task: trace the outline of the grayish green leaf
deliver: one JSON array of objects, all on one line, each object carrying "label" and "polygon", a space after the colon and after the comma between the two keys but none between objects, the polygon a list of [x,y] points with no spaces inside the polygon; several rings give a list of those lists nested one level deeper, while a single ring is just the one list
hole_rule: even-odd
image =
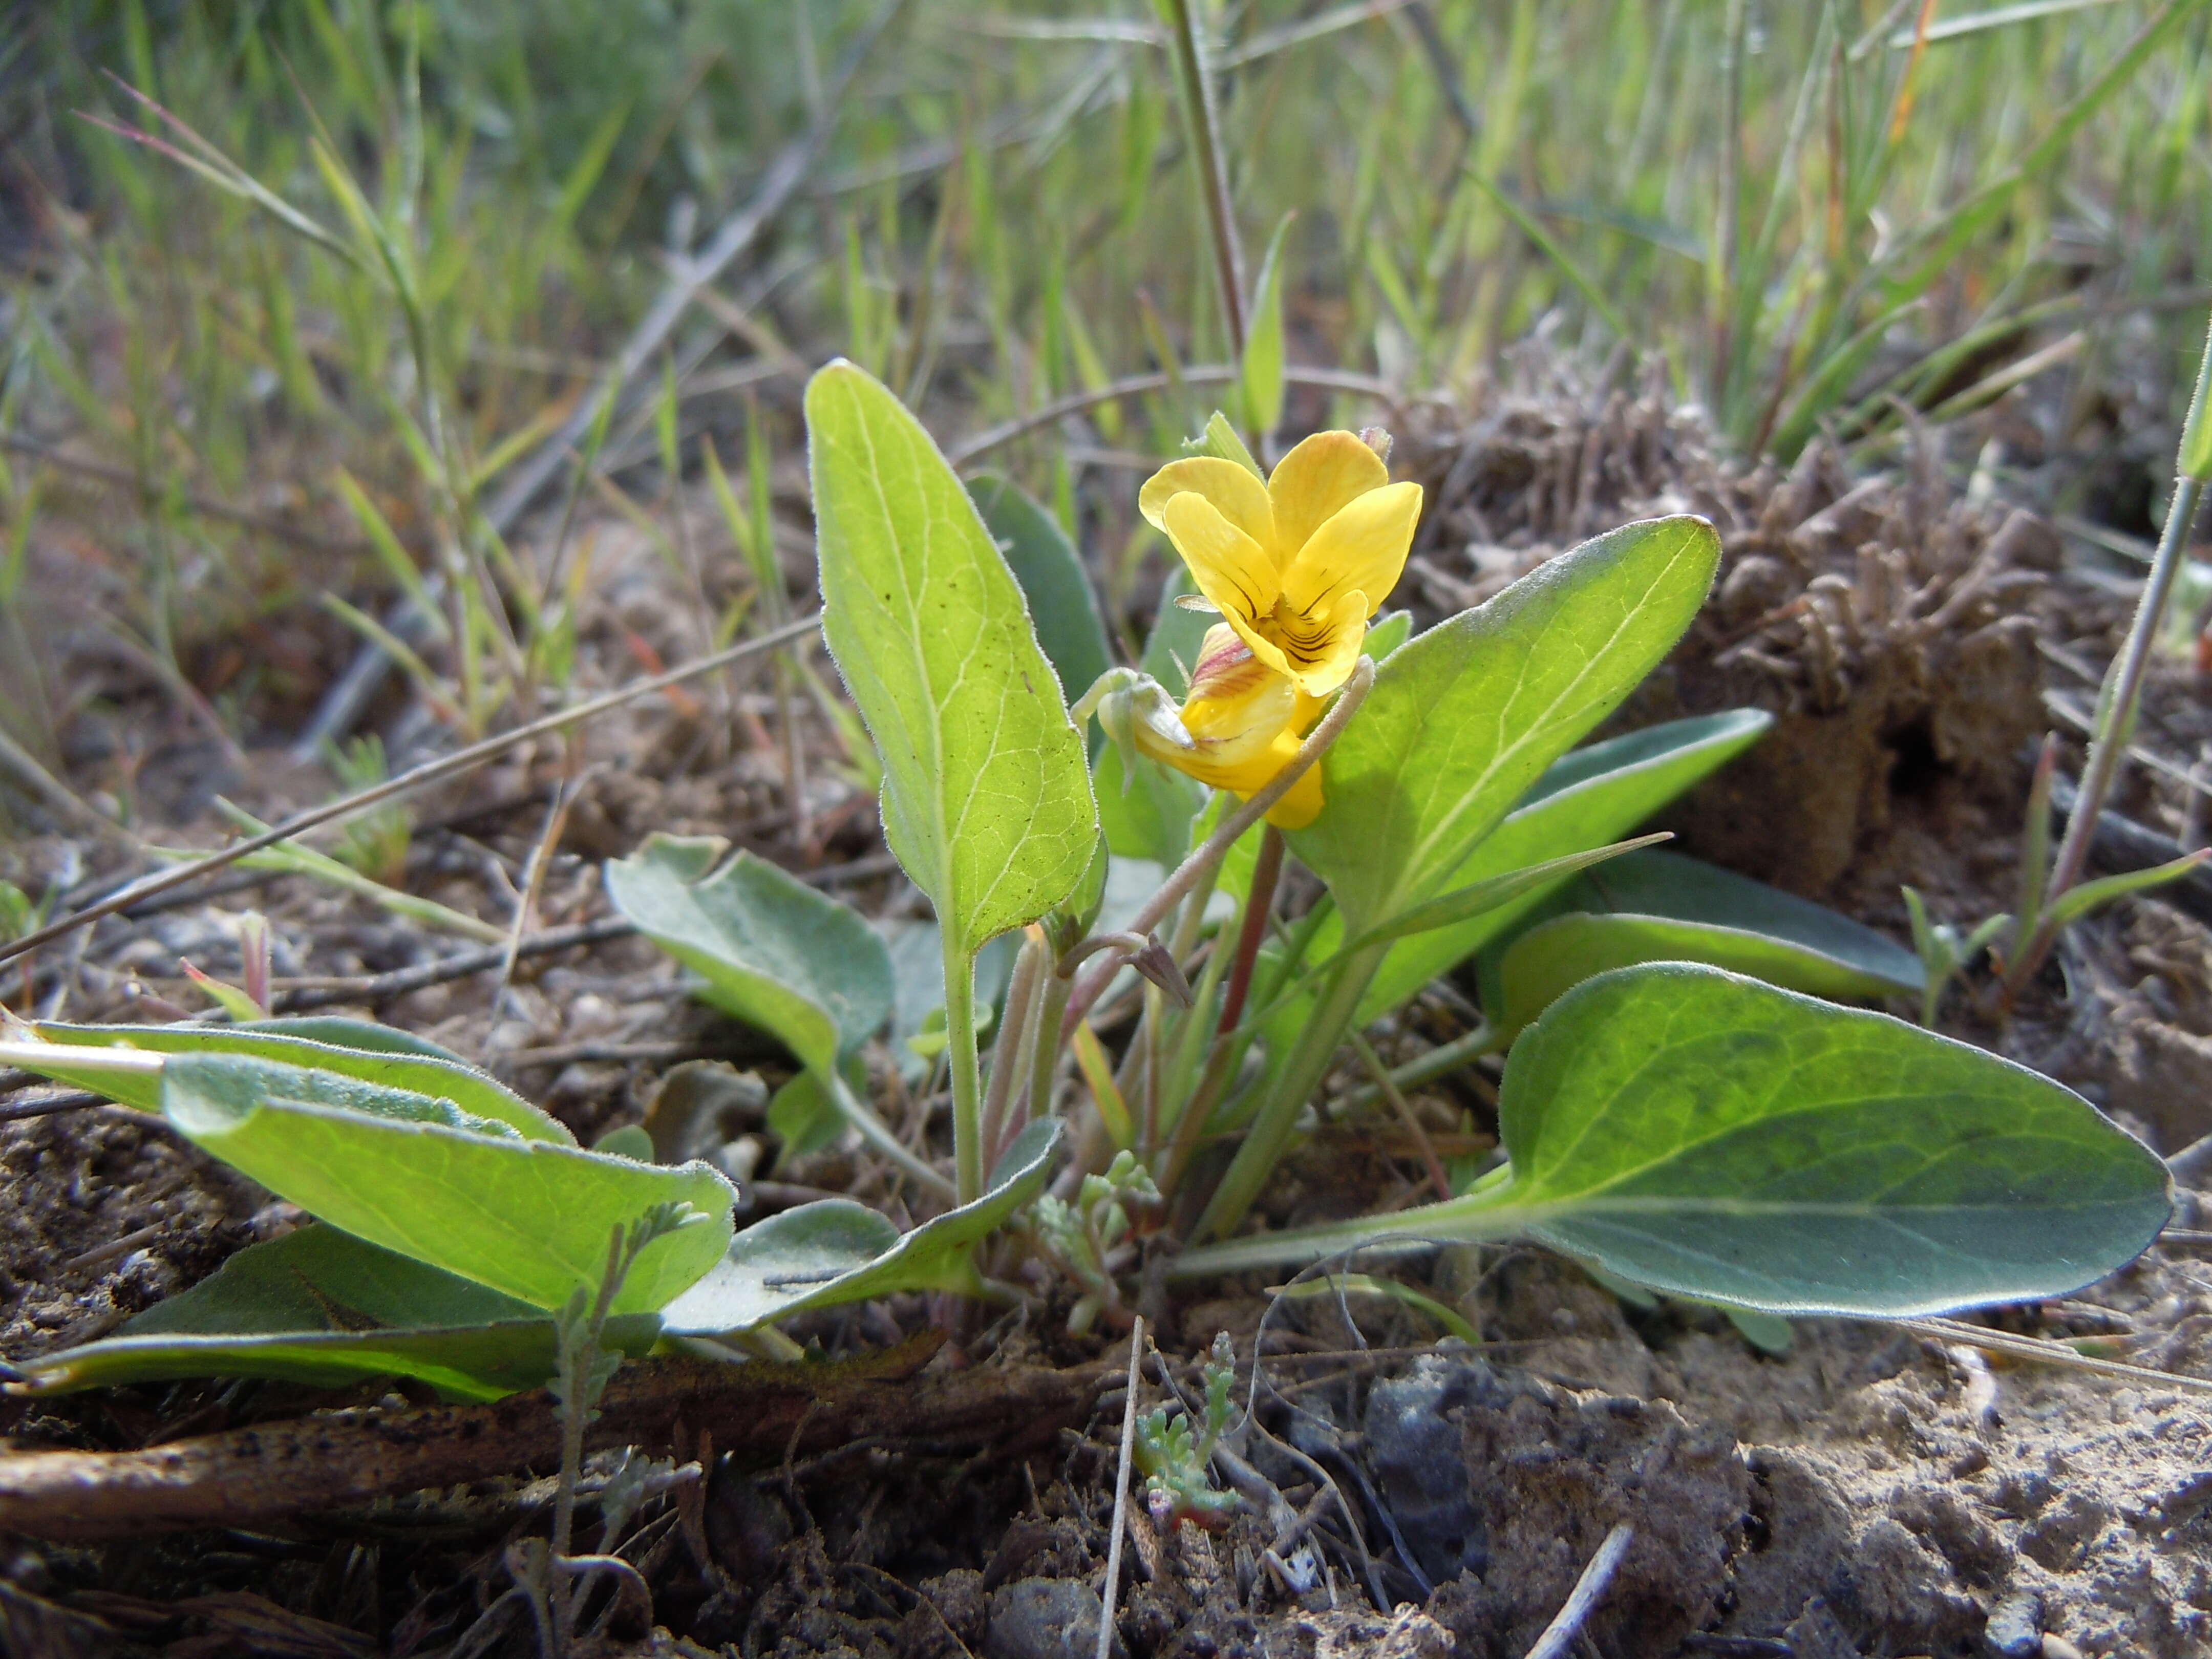
[{"label": "grayish green leaf", "polygon": [[1550,906],[1563,912],[1516,939],[1498,960],[1494,987],[1486,974],[1485,1000],[1505,1032],[1518,1031],[1574,984],[1607,969],[1668,960],[1706,963],[1805,993],[1842,1000],[1920,995],[1925,972],[1918,956],[1878,933],[1816,903],[1686,856],[1646,849],[1586,872],[1554,896]]},{"label": "grayish green leaf", "polygon": [[[32,1359],[21,1367],[37,1393],[201,1376],[253,1376],[335,1387],[377,1376],[416,1376],[456,1401],[489,1401],[543,1383],[556,1370],[555,1322],[531,1304],[320,1224],[310,1224],[281,1238],[237,1252],[209,1278],[130,1320],[115,1336]],[[610,1319],[605,1340],[633,1356],[642,1356],[659,1336],[659,1316],[644,1312]]]},{"label": "grayish green leaf", "polygon": [[1793,1315],[1904,1316],[2066,1294],[2126,1264],[2151,1242],[2172,1212],[2165,1164],[2069,1089],[2012,1062],[1875,1012],[1846,1009],[1702,965],[1663,963],[1613,971],[1585,982],[1557,1002],[1511,1051],[1499,1096],[1510,1176],[1467,1196],[1376,1219],[1238,1240],[1183,1254],[1170,1271],[1177,1278],[1314,1260],[1383,1240],[1473,1240],[1527,1234],[1620,1276],[1669,1294]]},{"label": "grayish green leaf", "polygon": [[987,471],[967,480],[968,492],[1024,594],[1039,643],[1056,672],[1066,702],[1078,699],[1112,664],[1112,653],[1092,588],[1079,552],[1053,516],[1008,478]]},{"label": "grayish green leaf", "polygon": [[351,1234],[544,1309],[559,1308],[579,1286],[594,1286],[605,1267],[610,1234],[659,1202],[689,1203],[694,1218],[647,1247],[616,1299],[615,1312],[656,1310],[713,1265],[730,1236],[733,1188],[703,1163],[668,1170],[520,1135],[507,1125],[469,1114],[444,1099],[243,1054],[186,1053],[168,1057],[161,1073],[162,1113],[185,1136],[283,1197]]},{"label": "grayish green leaf", "polygon": [[[563,1125],[492,1078],[432,1045],[383,1041],[392,1029],[350,1020],[262,1021],[236,1025],[108,1026],[42,1024],[34,1028],[41,1038],[58,1046],[130,1049],[158,1054],[237,1054],[319,1069],[363,1083],[448,1101],[465,1113],[504,1123],[528,1139],[573,1146],[574,1138]],[[149,1111],[160,1109],[161,1082],[156,1074],[135,1077],[90,1066],[75,1069],[58,1054],[54,1066],[40,1067],[44,1074],[107,1096],[120,1103]]]},{"label": "grayish green leaf", "polygon": [[891,961],[883,942],[858,914],[749,852],[740,852],[720,872],[708,875],[726,845],[717,838],[680,838],[655,834],[632,858],[608,862],[605,880],[611,901],[646,935],[702,977],[704,1000],[777,1037],[807,1067],[827,1073],[883,1026],[894,1004]]},{"label": "grayish green leaf", "polygon": [[1029,1124],[1001,1159],[982,1198],[935,1218],[903,1236],[878,1212],[848,1200],[827,1200],[794,1208],[746,1229],[733,1239],[725,1257],[694,1286],[661,1311],[671,1334],[707,1335],[745,1329],[811,1308],[838,1305],[905,1291],[933,1290],[973,1292],[978,1285],[971,1258],[975,1247],[1042,1190],[1058,1142],[1059,1125],[1048,1119]]}]

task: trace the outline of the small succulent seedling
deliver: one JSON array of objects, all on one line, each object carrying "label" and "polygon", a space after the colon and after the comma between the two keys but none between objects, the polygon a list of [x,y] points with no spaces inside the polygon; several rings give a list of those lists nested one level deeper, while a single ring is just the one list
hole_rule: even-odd
[{"label": "small succulent seedling", "polygon": [[1127,1150],[1117,1153],[1103,1174],[1085,1176],[1073,1203],[1046,1194],[1036,1201],[1031,1218],[1041,1249],[1083,1293],[1067,1316],[1067,1329],[1076,1334],[1089,1330],[1103,1312],[1116,1327],[1128,1322],[1115,1274],[1127,1267],[1133,1252],[1128,1204],[1158,1205],[1161,1194],[1150,1175]]},{"label": "small succulent seedling", "polygon": [[1203,1369],[1205,1399],[1202,1424],[1195,1431],[1187,1413],[1158,1406],[1137,1419],[1133,1451],[1134,1464],[1146,1478],[1146,1501],[1155,1523],[1164,1528],[1187,1518],[1209,1527],[1219,1525],[1241,1505],[1237,1493],[1215,1487],[1209,1471],[1212,1456],[1234,1417],[1235,1353],[1226,1331],[1218,1334]]}]

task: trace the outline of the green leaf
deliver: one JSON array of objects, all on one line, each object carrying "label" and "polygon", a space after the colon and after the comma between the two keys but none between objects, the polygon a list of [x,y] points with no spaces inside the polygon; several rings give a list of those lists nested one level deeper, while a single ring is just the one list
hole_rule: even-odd
[{"label": "green leaf", "polygon": [[[1455,890],[1495,878],[1567,850],[1602,846],[1647,821],[1651,815],[1759,740],[1772,726],[1771,715],[1748,708],[1662,724],[1577,750],[1553,763],[1494,832],[1480,842],[1451,878]],[[1389,951],[1364,998],[1358,1018],[1362,1024],[1379,1017],[1504,933],[1554,890],[1549,884],[1462,923],[1402,940]]]},{"label": "green leaf", "polygon": [[1039,643],[1054,669],[1066,702],[1080,697],[1112,664],[1112,653],[1091,583],[1078,551],[1051,514],[1008,478],[988,471],[969,478],[967,490],[1025,597]]},{"label": "green leaf", "polygon": [[1828,956],[1771,936],[1734,928],[1650,915],[1574,913],[1555,918],[1529,931],[1505,951],[1499,971],[1504,993],[1495,1002],[1498,1030],[1507,1036],[1522,1030],[1571,988],[1605,970],[1651,963],[1700,963],[1742,973],[1775,985],[1832,1000],[1878,1000],[1900,992],[1894,981],[1867,974]]},{"label": "green leaf", "polygon": [[1205,804],[1206,789],[1194,780],[1141,756],[1127,771],[1119,747],[1104,743],[1095,763],[1094,784],[1101,825],[1109,849],[1115,857],[1146,860],[1172,868],[1180,862],[1191,846],[1191,825]]},{"label": "green leaf", "polygon": [[611,1231],[660,1202],[689,1203],[693,1218],[647,1247],[613,1304],[617,1313],[656,1310],[709,1268],[729,1238],[733,1188],[704,1163],[665,1170],[549,1141],[526,1139],[509,1126],[458,1109],[451,1101],[245,1054],[186,1053],[170,1055],[161,1071],[161,1111],[186,1138],[284,1198],[349,1233],[544,1309],[559,1308],[578,1287],[595,1285],[604,1270]]},{"label": "green leaf", "polygon": [[804,1157],[830,1146],[846,1126],[836,1100],[814,1072],[808,1070],[796,1073],[773,1096],[767,1115],[768,1127],[784,1143],[777,1158],[780,1168],[788,1159]]},{"label": "green leaf", "polygon": [[1571,992],[1516,1046],[1500,1095],[1501,1130],[1513,1160],[1512,1201],[1556,1211],[1534,1234],[1665,1292],[1714,1297],[1778,1312],[1910,1314],[2068,1293],[2134,1257],[2163,1226],[2171,1207],[2163,1163],[2067,1088],[2012,1062],[1879,1013],[1841,1009],[1712,969],[1670,964],[1610,973]]},{"label": "green leaf", "polygon": [[1354,951],[1367,945],[1450,927],[1500,908],[1521,896],[1563,881],[1595,864],[1620,857],[1667,836],[1662,834],[1562,856],[1454,890],[1426,903],[1403,913],[1351,942],[1345,949]]},{"label": "green leaf", "polygon": [[1285,339],[1282,298],[1285,241],[1295,215],[1285,214],[1270,239],[1253,295],[1249,331],[1240,368],[1239,381],[1246,422],[1256,434],[1272,433],[1280,422],[1284,398]]},{"label": "green leaf", "polygon": [[1573,985],[1605,969],[1668,959],[1706,963],[1808,994],[1842,1000],[1920,995],[1926,972],[1918,956],[1878,933],[1818,904],[1693,859],[1645,849],[1583,875],[1553,901],[1565,913],[1531,929],[1504,951],[1498,963],[1495,988],[1486,981],[1486,1000],[1504,1032],[1517,1032]]},{"label": "green leaf", "polygon": [[1210,455],[1239,464],[1264,482],[1267,476],[1234,426],[1218,409],[1211,413],[1203,432],[1198,437],[1184,440],[1184,453],[1194,455]]},{"label": "green leaf", "polygon": [[342,1016],[311,1015],[279,1017],[241,1024],[235,1029],[301,1037],[343,1048],[428,1056],[465,1066],[460,1055],[416,1033],[404,1029]]},{"label": "green leaf", "polygon": [[963,960],[988,939],[1033,921],[1066,896],[1085,873],[1097,835],[1083,742],[1070,720],[1016,581],[957,479],[923,428],[883,386],[842,361],[816,374],[805,393],[826,640],[884,760],[883,820],[888,844],[935,908],[952,957]]},{"label": "green leaf", "polygon": [[[450,1399],[485,1401],[539,1385],[555,1373],[556,1345],[554,1321],[530,1304],[321,1224],[311,1224],[276,1240],[238,1251],[207,1279],[134,1317],[113,1337],[31,1359],[20,1366],[33,1392],[59,1392],[96,1386],[207,1376],[267,1377],[322,1386],[338,1386],[374,1376],[404,1376],[428,1381]],[[605,1340],[632,1356],[643,1356],[660,1334],[658,1316],[645,1312],[610,1319]]]},{"label": "green leaf", "polygon": [[1414,619],[1412,611],[1401,610],[1382,613],[1369,629],[1364,643],[1364,652],[1380,664],[1407,642],[1412,635]]},{"label": "green leaf", "polygon": [[826,1073],[882,1027],[892,1010],[895,991],[891,959],[882,940],[858,914],[749,852],[739,852],[721,871],[708,874],[727,846],[719,839],[654,835],[629,859],[610,860],[605,868],[607,890],[615,905],[653,941],[702,977],[702,999],[777,1037],[806,1067]]},{"label": "green leaf", "polygon": [[2107,876],[2074,886],[2048,905],[2048,921],[2054,927],[2062,927],[2127,894],[2161,885],[2185,877],[2203,864],[2212,853],[2201,849],[2151,868]]},{"label": "green leaf", "polygon": [[651,1133],[641,1124],[625,1124],[612,1128],[597,1137],[592,1144],[592,1151],[650,1164],[656,1161],[654,1144]]},{"label": "green leaf", "polygon": [[[432,1045],[406,1039],[406,1034],[364,1022],[333,1019],[267,1021],[236,1025],[103,1026],[42,1024],[33,1027],[40,1039],[64,1048],[118,1048],[157,1054],[229,1054],[257,1058],[334,1073],[374,1087],[388,1088],[449,1102],[462,1112],[506,1124],[527,1139],[573,1146],[574,1138],[566,1127],[489,1076]],[[89,1064],[74,1068],[64,1054],[57,1054],[54,1065],[37,1067],[44,1075],[106,1095],[122,1104],[149,1111],[161,1109],[161,1085],[158,1073],[132,1076]]]},{"label": "green leaf", "polygon": [[1292,836],[1293,850],[1328,884],[1356,934],[1449,890],[1470,852],[1567,748],[1614,708],[1671,647],[1703,603],[1718,558],[1719,540],[1708,521],[1685,515],[1628,525],[1548,562],[1481,607],[1457,615],[1405,645],[1380,666],[1367,702],[1322,762],[1328,805],[1312,826]]},{"label": "green leaf", "polygon": [[1058,1122],[1044,1119],[1027,1126],[996,1166],[984,1195],[902,1235],[882,1214],[849,1200],[827,1200],[796,1207],[749,1227],[733,1239],[726,1255],[696,1284],[661,1311],[672,1334],[708,1335],[744,1330],[812,1308],[838,1305],[907,1291],[975,1291],[980,1285],[971,1258],[975,1247],[1042,1190],[1059,1139]]},{"label": "green leaf", "polygon": [[1667,1293],[1790,1315],[1910,1316],[2067,1294],[2130,1261],[2154,1238],[2172,1211],[2164,1163],[2064,1086],[2006,1060],[1880,1013],[1843,1008],[1708,967],[1669,963],[1613,971],[1583,983],[1553,1006],[1511,1051],[1499,1093],[1510,1176],[1476,1194],[1374,1220],[1234,1242],[1183,1254],[1170,1271],[1177,1278],[1321,1258],[1382,1237],[1466,1241],[1525,1233],[1608,1272]]}]

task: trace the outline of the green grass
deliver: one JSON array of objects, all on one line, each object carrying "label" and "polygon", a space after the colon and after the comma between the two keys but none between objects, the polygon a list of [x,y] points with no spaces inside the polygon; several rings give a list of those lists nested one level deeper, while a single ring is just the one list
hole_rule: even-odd
[{"label": "green grass", "polygon": [[[425,647],[464,726],[482,726],[568,659],[534,605],[545,585],[479,522],[477,498],[569,408],[664,281],[667,244],[702,240],[819,109],[836,59],[876,7],[641,0],[318,0],[263,8],[227,0],[67,0],[0,38],[11,147],[45,197],[11,283],[0,428],[56,438],[134,477],[140,511],[63,489],[33,457],[0,455],[0,507],[14,547],[29,518],[94,525],[120,579],[100,604],[101,623],[187,679],[209,641],[331,592],[370,616],[399,592],[392,549],[447,580],[450,637]],[[1465,386],[1538,332],[1595,366],[1619,344],[1657,355],[1734,445],[1790,454],[1822,424],[1877,438],[1898,398],[1936,409],[2076,329],[2084,374],[2178,380],[2202,310],[2174,301],[2212,266],[2208,8],[2119,0],[1982,25],[1948,4],[1917,49],[1917,6],[1710,0],[1437,1],[1442,74],[1409,11],[1327,6],[1215,8],[1223,140],[1248,261],[1282,218],[1290,361],[1376,371],[1410,386]],[[969,430],[1127,374],[1225,357],[1218,289],[1158,23],[1135,3],[1019,11],[908,0],[836,109],[810,185],[719,295],[806,360],[847,351],[951,430]],[[738,393],[701,391],[757,358],[702,308],[677,336],[672,401],[653,375],[607,434],[605,460],[632,466],[744,425]],[[1121,576],[1136,532],[1125,473],[1091,490],[1050,427],[1006,458]],[[337,245],[319,246],[249,201],[85,118],[159,127],[124,85],[156,100]],[[1098,444],[1159,453],[1197,423],[1201,401],[1170,392],[1091,417]],[[190,497],[276,507],[354,544],[313,556],[195,508]],[[9,684],[0,719],[43,726],[40,696]],[[747,387],[787,418],[795,383],[766,375]]]}]

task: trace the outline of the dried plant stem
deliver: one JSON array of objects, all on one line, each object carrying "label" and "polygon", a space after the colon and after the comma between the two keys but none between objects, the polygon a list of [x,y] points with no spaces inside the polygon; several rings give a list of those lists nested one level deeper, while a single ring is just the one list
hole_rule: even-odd
[{"label": "dried plant stem", "polygon": [[1130,1342],[1130,1353],[1116,1474],[1115,1498],[1103,1589],[1096,1659],[1109,1659],[1112,1645],[1124,1535],[1127,1527],[1127,1510],[1145,1331],[1145,1318],[1140,1315],[1133,1316]]},{"label": "dried plant stem", "polygon": [[1447,1174],[1434,1146],[1411,1105],[1367,1039],[1355,1030],[1346,1035],[1379,1091],[1389,1102],[1419,1149],[1431,1184],[1440,1200],[1455,1196]]},{"label": "dried plant stem", "polygon": [[321,825],[349,817],[395,796],[467,770],[522,743],[566,728],[644,696],[801,637],[819,625],[817,613],[720,651],[482,740],[340,799],[295,814],[266,830],[188,863],[179,864],[120,889],[105,899],[0,947],[0,963],[15,958],[88,924]]},{"label": "dried plant stem", "polygon": [[[1203,365],[1182,368],[1176,374],[1157,371],[1127,377],[1095,388],[1073,392],[1036,407],[1026,414],[988,428],[946,449],[947,460],[957,468],[1012,441],[1069,416],[1109,403],[1188,386],[1232,384],[1239,374],[1232,365]],[[1285,368],[1285,382],[1395,403],[1399,391],[1380,378],[1351,371],[1292,366]]]},{"label": "dried plant stem", "polygon": [[1560,1610],[1530,1649],[1524,1659],[1564,1659],[1574,1650],[1585,1623],[1608,1588],[1634,1536],[1632,1524],[1624,1522],[1616,1524],[1598,1547]]},{"label": "dried plant stem", "polygon": [[1206,42],[1195,11],[1200,0],[1161,0],[1161,9],[1170,27],[1171,54],[1176,62],[1179,88],[1207,217],[1226,331],[1232,356],[1242,362],[1248,332],[1241,258],[1225,157],[1219,141],[1218,113],[1207,63]]}]

